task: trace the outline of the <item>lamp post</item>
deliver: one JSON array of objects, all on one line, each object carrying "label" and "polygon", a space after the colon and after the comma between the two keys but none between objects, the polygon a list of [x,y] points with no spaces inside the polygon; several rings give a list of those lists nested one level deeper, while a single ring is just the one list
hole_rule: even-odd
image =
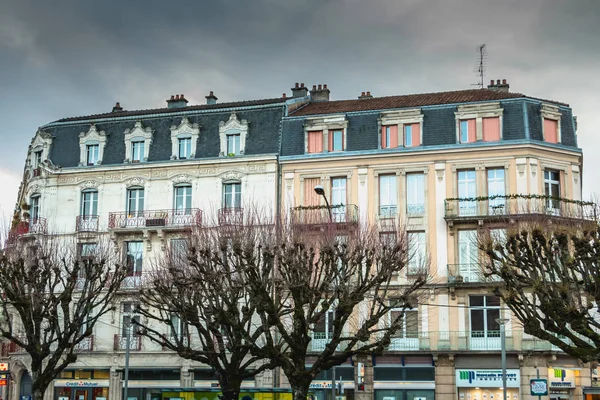
[{"label": "lamp post", "polygon": [[501,345],[501,353],[502,375],[503,396],[503,400],[507,400],[507,387],[506,364],[506,341],[505,326],[509,320],[505,318],[499,318],[495,321],[500,325]]},{"label": "lamp post", "polygon": [[332,213],[332,211],[326,196],[325,197],[325,192],[323,186],[319,185],[314,186],[314,190],[316,194],[321,196],[324,198],[328,211],[330,222],[333,222]]}]

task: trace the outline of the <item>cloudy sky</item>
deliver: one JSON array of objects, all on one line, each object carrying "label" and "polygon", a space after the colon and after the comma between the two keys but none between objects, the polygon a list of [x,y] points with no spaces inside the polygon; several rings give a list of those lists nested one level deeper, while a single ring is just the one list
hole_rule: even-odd
[{"label": "cloudy sky", "polygon": [[101,1],[71,0],[0,0],[0,207],[6,212],[13,209],[27,148],[38,126],[60,118],[109,111],[117,100],[127,109],[163,107],[169,95],[183,92],[192,104],[202,102],[210,89],[223,101],[281,96],[296,82],[327,83],[334,99],[352,98],[369,89],[375,96],[471,88],[476,81],[477,45],[487,44],[486,79],[507,78],[514,92],[571,103],[579,122],[578,141],[585,153],[584,196],[600,192],[600,181],[595,176],[600,168],[600,157],[594,154],[600,149],[596,131],[600,123],[599,101],[600,23],[600,3],[596,0],[430,0],[177,0],[105,0]]}]

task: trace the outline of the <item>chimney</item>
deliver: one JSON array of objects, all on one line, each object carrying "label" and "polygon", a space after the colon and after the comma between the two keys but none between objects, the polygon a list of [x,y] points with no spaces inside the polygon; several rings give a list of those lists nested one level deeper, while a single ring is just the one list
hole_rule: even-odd
[{"label": "chimney", "polygon": [[183,94],[179,95],[179,94],[175,95],[172,95],[170,99],[167,100],[167,108],[182,108],[187,106],[188,100],[186,100]]},{"label": "chimney", "polygon": [[322,84],[324,85],[319,84],[318,86],[313,84],[313,88],[310,92],[310,101],[313,102],[324,102],[329,101],[330,94],[330,90],[327,88],[327,84]]},{"label": "chimney", "polygon": [[210,91],[209,95],[207,96],[205,96],[207,105],[212,105],[217,103],[218,98],[214,95],[213,91]]},{"label": "chimney", "polygon": [[118,112],[123,111],[123,109],[118,101],[112,109],[113,114],[114,112]]},{"label": "chimney", "polygon": [[509,84],[508,84],[506,79],[497,79],[495,83],[493,79],[492,79],[487,87],[488,89],[500,92],[509,92]]},{"label": "chimney", "polygon": [[306,85],[303,83],[295,83],[295,86],[291,89],[292,91],[292,97],[295,98],[305,97],[308,96],[308,88],[304,86]]},{"label": "chimney", "polygon": [[368,92],[361,92],[361,95],[357,97],[359,98],[357,99],[366,99],[373,98],[373,97],[370,92],[371,91],[366,91]]}]

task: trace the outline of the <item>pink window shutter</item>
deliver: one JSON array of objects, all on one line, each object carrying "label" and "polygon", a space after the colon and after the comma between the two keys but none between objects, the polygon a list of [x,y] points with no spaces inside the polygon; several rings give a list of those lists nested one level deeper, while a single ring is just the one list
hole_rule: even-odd
[{"label": "pink window shutter", "polygon": [[397,148],[398,146],[398,125],[394,125],[390,126],[390,143],[389,147],[392,148]]},{"label": "pink window shutter", "polygon": [[499,117],[491,117],[489,118],[483,118],[483,141],[489,142],[494,141],[500,141],[500,122]]},{"label": "pink window shutter", "polygon": [[304,206],[314,206],[319,205],[320,196],[314,192],[314,187],[320,184],[320,178],[310,178],[304,180]]},{"label": "pink window shutter", "polygon": [[329,131],[328,138],[328,150],[329,152],[333,151],[333,131]]},{"label": "pink window shutter", "polygon": [[420,132],[420,124],[418,123],[414,123],[416,124],[412,124],[412,146],[415,147],[420,146],[421,133]]},{"label": "pink window shutter", "polygon": [[474,119],[469,119],[468,121],[467,119],[468,129],[468,141],[469,143],[474,142],[476,142],[476,120]]},{"label": "pink window shutter", "polygon": [[556,120],[546,119],[544,119],[544,129],[545,141],[551,143],[558,143],[558,125]]},{"label": "pink window shutter", "polygon": [[387,126],[382,126],[381,135],[381,148],[387,148],[388,146],[387,142],[386,141],[386,136]]},{"label": "pink window shutter", "polygon": [[322,131],[311,131],[309,132],[308,133],[308,153],[319,153],[323,151],[322,135]]}]

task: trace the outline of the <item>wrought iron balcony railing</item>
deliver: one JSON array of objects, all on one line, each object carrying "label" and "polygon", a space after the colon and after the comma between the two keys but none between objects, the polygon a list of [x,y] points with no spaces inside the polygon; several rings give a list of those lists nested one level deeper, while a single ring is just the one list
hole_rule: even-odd
[{"label": "wrought iron balcony railing", "polygon": [[31,234],[46,234],[47,230],[47,223],[46,218],[40,217],[30,219],[29,221],[21,221],[14,227],[9,231],[7,239],[8,243],[11,243],[15,241],[20,237],[24,235]]},{"label": "wrought iron balcony railing", "polygon": [[[114,351],[125,351],[127,348],[127,335],[122,335],[114,334]],[[134,334],[130,336],[129,350],[132,351],[141,351],[142,347],[142,336]]]},{"label": "wrought iron balcony railing", "polygon": [[498,219],[510,216],[537,215],[544,215],[575,219],[596,220],[596,203],[577,201],[568,199],[536,195],[504,195],[500,196],[493,196],[473,198],[454,198],[445,200],[445,219],[452,220],[483,218]]},{"label": "wrought iron balcony railing", "polygon": [[202,211],[198,209],[173,209],[169,210],[149,210],[130,212],[113,212],[109,213],[109,229],[121,229],[125,230],[130,229],[132,230],[144,228],[183,228],[200,227],[202,224]]},{"label": "wrought iron balcony railing", "polygon": [[484,269],[482,265],[478,263],[464,263],[460,264],[448,264],[448,283],[452,284],[483,283],[496,282],[500,281],[500,278],[493,276],[486,277],[484,273]]},{"label": "wrought iron balcony railing", "polygon": [[292,208],[292,219],[294,224],[309,225],[321,225],[330,223],[337,224],[357,224],[359,218],[358,207],[352,204],[338,205],[333,205],[329,207],[325,206],[299,206]]},{"label": "wrought iron balcony railing", "polygon": [[243,226],[244,220],[243,208],[237,207],[225,207],[227,208],[222,208],[218,210],[218,222],[219,226]]},{"label": "wrought iron balcony railing", "polygon": [[76,217],[76,232],[98,232],[98,215],[80,215]]},{"label": "wrought iron balcony railing", "polygon": [[92,335],[85,338],[79,343],[75,346],[75,351],[80,353],[85,352],[90,352],[94,350],[94,336]]}]

